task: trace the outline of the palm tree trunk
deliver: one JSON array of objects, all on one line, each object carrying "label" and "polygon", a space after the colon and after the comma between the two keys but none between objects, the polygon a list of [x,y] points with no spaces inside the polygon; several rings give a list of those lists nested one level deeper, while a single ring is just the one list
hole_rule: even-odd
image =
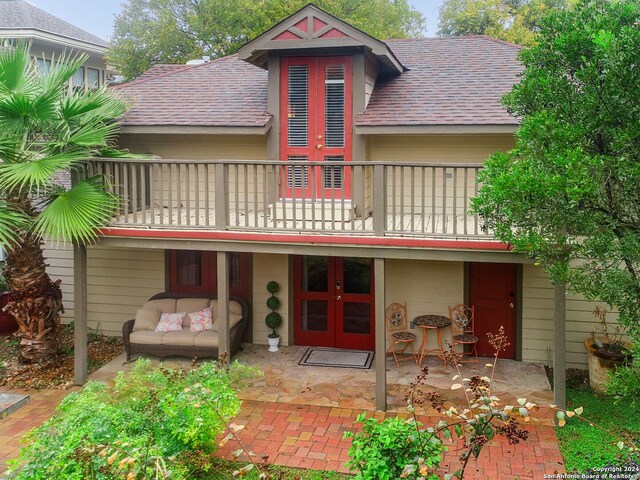
[{"label": "palm tree trunk", "polygon": [[[46,263],[42,248],[43,240],[27,232],[21,232],[17,247],[8,249],[5,270],[5,275],[10,288],[11,298],[6,308],[15,318],[19,327],[19,334],[22,338],[20,348],[23,362],[48,362],[55,356],[58,346],[57,342],[60,329],[60,316],[64,311],[60,286],[61,280],[52,281],[46,271]],[[34,212],[31,206],[23,204],[24,210]]]}]

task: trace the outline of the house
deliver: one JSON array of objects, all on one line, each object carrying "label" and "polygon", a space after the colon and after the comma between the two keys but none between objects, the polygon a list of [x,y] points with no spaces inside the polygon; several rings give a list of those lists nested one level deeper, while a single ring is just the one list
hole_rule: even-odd
[{"label": "house", "polygon": [[0,0],[0,42],[5,39],[14,41],[18,40],[28,42],[31,46],[31,52],[41,68],[45,69],[51,65],[52,58],[58,58],[65,53],[83,53],[89,56],[83,68],[79,69],[73,77],[71,82],[73,87],[93,88],[105,85],[107,81],[108,70],[104,58],[107,47],[107,42],[34,6],[23,0]]},{"label": "house", "polygon": [[[516,255],[482,228],[481,220],[466,213],[478,189],[477,176],[484,160],[495,151],[512,148],[518,123],[498,102],[517,80],[519,46],[485,36],[379,41],[310,4],[244,45],[237,54],[195,66],[156,66],[140,78],[115,90],[135,103],[123,120],[120,146],[152,157],[141,159],[104,159],[95,162],[89,170],[106,174],[123,201],[119,212],[94,246],[76,248],[76,325],[85,317],[90,327],[115,335],[149,297],[159,291],[236,293],[245,296],[252,304],[252,322],[247,342],[266,344],[267,283],[275,279],[280,285],[283,343],[376,351],[377,407],[385,408],[385,307],[392,302],[406,302],[410,318],[427,313],[448,315],[448,306],[464,302],[475,306],[479,354],[491,355],[485,334],[504,326],[511,344],[505,356],[520,361],[583,367],[587,360],[581,344],[591,324],[590,304],[555,287],[531,259]],[[229,340],[222,335],[219,342],[222,350]]]}]

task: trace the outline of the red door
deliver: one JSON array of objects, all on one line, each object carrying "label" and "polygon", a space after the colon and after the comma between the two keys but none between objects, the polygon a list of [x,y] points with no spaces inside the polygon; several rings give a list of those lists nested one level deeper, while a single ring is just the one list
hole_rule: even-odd
[{"label": "red door", "polygon": [[364,350],[374,350],[373,276],[370,259],[315,256],[295,257],[294,264],[295,285],[294,290],[294,343],[298,345],[320,346]]},{"label": "red door", "polygon": [[477,347],[479,356],[491,357],[496,353],[488,342],[487,333],[497,334],[500,326],[503,326],[510,344],[505,351],[500,353],[500,358],[506,358],[515,359],[516,353],[516,264],[472,263],[470,270],[470,305],[475,307],[475,335],[480,339]]},{"label": "red door", "polygon": [[[280,158],[285,161],[346,162],[351,160],[352,106],[352,71],[351,56],[333,57],[289,57],[281,59],[281,123]],[[281,196],[285,198],[295,198],[308,200],[338,198],[350,199],[350,171],[338,166],[312,167],[295,166],[283,168],[282,190]]]}]

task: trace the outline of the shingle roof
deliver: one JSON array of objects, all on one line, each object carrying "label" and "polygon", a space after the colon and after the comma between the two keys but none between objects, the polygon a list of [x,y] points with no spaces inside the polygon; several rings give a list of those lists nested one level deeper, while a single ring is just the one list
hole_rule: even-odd
[{"label": "shingle roof", "polygon": [[[517,60],[518,46],[485,36],[392,40],[387,42],[402,64],[411,69],[400,76],[378,80],[366,111],[357,117],[356,124],[363,126],[412,125],[513,125],[518,123],[500,103],[501,96],[508,91],[517,80],[521,67]],[[136,102],[124,118],[124,125],[171,126],[265,126],[271,116],[267,112],[267,72],[238,59],[236,54],[198,66],[156,66],[135,81],[115,87]]]},{"label": "shingle roof", "polygon": [[106,41],[52,15],[30,4],[23,0],[0,0],[0,31],[4,29],[16,30],[17,29],[38,30],[104,47],[108,45]]},{"label": "shingle roof", "polygon": [[411,70],[397,77],[378,80],[365,113],[358,115],[356,123],[363,126],[400,125],[494,125],[517,124],[517,120],[508,114],[500,102],[501,97],[517,82],[517,74],[523,69],[517,59],[520,46],[485,36],[456,37],[392,40],[387,42],[402,63]]},{"label": "shingle roof", "polygon": [[123,121],[124,125],[169,126],[226,126],[241,127],[266,125],[270,117],[267,111],[267,72],[238,59],[236,54],[203,64],[192,66],[180,66],[173,73],[169,68],[165,74],[147,74],[132,82],[120,85],[113,88],[135,102],[133,106],[126,114]]}]

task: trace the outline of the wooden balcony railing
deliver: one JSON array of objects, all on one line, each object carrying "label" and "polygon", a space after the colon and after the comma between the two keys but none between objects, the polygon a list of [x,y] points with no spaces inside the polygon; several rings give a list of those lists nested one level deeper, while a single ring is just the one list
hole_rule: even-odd
[{"label": "wooden balcony railing", "polygon": [[478,218],[468,214],[471,199],[478,193],[477,173],[482,166],[469,164],[445,164],[366,162],[242,161],[230,160],[100,159],[91,163],[82,175],[104,174],[109,182],[109,188],[122,199],[119,210],[111,225],[146,228],[296,232],[330,234],[334,233],[376,236],[491,238],[491,234],[483,231]]}]

